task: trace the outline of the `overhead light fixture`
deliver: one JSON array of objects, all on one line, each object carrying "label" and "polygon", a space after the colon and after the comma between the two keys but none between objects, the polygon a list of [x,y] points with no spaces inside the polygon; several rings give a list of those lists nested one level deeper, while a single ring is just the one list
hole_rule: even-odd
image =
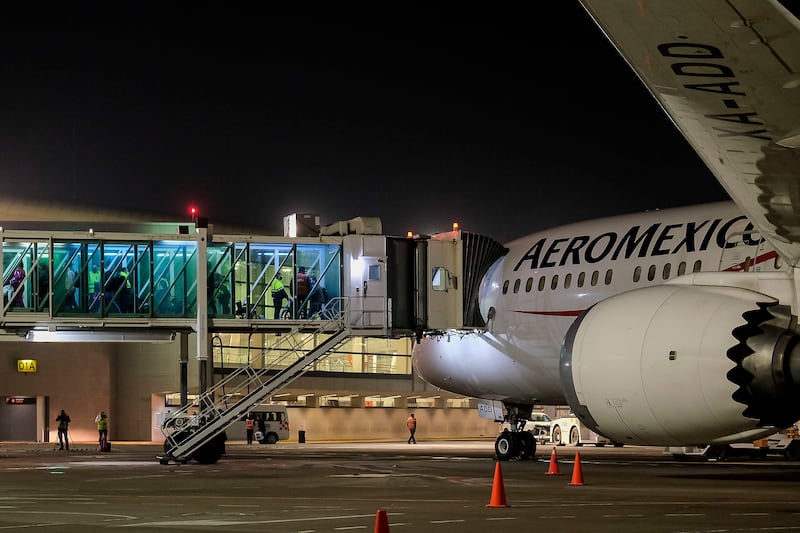
[{"label": "overhead light fixture", "polygon": [[71,330],[54,331],[33,329],[28,331],[25,338],[31,342],[78,342],[97,343],[101,342],[110,343],[169,343],[174,341],[175,333],[171,331],[137,331]]}]

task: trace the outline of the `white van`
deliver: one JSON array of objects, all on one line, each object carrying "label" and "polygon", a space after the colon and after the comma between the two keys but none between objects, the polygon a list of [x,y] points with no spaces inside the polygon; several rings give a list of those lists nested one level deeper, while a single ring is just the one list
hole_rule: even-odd
[{"label": "white van", "polygon": [[[255,422],[255,430],[254,439],[262,444],[273,444],[281,440],[285,440],[289,439],[289,422],[287,409],[285,405],[273,404],[259,404],[253,408],[250,412]],[[229,440],[242,440],[246,439],[246,423],[247,413],[238,420],[232,423],[226,431]]]}]

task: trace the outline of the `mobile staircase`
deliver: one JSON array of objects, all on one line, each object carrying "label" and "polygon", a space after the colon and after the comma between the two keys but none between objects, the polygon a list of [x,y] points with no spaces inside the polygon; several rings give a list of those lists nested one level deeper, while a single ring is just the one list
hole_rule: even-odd
[{"label": "mobile staircase", "polygon": [[[239,368],[199,396],[191,403],[172,413],[162,422],[161,430],[165,437],[163,456],[159,456],[159,463],[168,465],[170,461],[185,463],[192,459],[203,464],[213,464],[223,455],[226,429],[269,396],[299,377],[317,361],[338,347],[348,338],[350,331],[343,318],[347,313],[341,312],[334,315],[322,315],[323,320],[293,327],[291,331],[278,338],[274,344],[266,348],[267,353],[283,353],[273,364],[265,368],[253,368],[254,359],[264,353],[251,354],[247,365]],[[275,374],[270,376],[277,368],[281,368]]]}]

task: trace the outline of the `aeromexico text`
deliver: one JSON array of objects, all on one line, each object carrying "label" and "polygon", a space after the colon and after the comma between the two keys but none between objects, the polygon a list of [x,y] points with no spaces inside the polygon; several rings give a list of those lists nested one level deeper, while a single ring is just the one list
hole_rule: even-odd
[{"label": "aeromexico text", "polygon": [[515,266],[514,271],[527,264],[531,269],[570,265],[590,264],[609,259],[614,260],[706,251],[711,246],[721,248],[732,248],[742,243],[748,246],[756,246],[762,241],[752,225],[743,215],[730,219],[721,219],[675,224],[656,223],[647,227],[633,226],[623,234],[613,231],[606,232],[596,236],[582,235],[569,238],[548,239],[544,237],[537,241],[521,258]]}]

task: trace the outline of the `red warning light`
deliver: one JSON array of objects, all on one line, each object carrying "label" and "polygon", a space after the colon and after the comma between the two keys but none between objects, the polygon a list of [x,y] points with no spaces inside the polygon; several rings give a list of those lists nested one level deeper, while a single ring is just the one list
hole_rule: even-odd
[{"label": "red warning light", "polygon": [[198,208],[195,206],[191,206],[189,209],[190,214],[192,217],[196,217],[198,213]]}]

